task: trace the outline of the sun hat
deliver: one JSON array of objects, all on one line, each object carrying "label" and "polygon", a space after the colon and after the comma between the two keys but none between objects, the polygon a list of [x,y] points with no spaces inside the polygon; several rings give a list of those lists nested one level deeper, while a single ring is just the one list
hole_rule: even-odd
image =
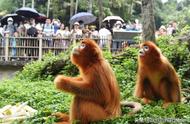
[{"label": "sun hat", "polygon": [[10,17],[7,19],[7,23],[9,21],[13,21],[13,19],[14,18]]},{"label": "sun hat", "polygon": [[79,22],[75,22],[74,25],[80,25]]}]

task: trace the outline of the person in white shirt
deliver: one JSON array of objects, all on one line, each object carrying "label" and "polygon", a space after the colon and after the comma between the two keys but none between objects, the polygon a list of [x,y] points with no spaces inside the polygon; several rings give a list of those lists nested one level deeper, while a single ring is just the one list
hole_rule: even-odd
[{"label": "person in white shirt", "polygon": [[56,35],[56,36],[61,38],[61,43],[60,41],[61,45],[61,46],[66,47],[68,47],[70,39],[70,36],[71,34],[68,27],[64,27],[66,26],[62,23],[59,30],[57,30]]},{"label": "person in white shirt", "polygon": [[53,36],[54,34],[54,27],[51,23],[51,19],[46,19],[46,23],[44,24],[43,31],[44,36],[49,37]]},{"label": "person in white shirt", "polygon": [[1,26],[1,22],[0,24],[0,37],[1,37],[5,36],[3,34],[3,27]]},{"label": "person in white shirt", "polygon": [[43,33],[42,31],[43,36],[47,37],[51,37],[49,38],[47,38],[47,46],[52,47],[53,45],[53,40],[50,38],[54,36],[54,27],[51,23],[51,19],[46,19],[46,22],[43,27]]},{"label": "person in white shirt", "polygon": [[100,40],[99,45],[102,49],[103,48],[107,46],[110,47],[111,43],[112,36],[110,31],[108,29],[107,30],[105,25],[104,25],[101,26],[103,27],[99,30],[99,34]]},{"label": "person in white shirt", "polygon": [[167,30],[167,35],[172,35],[172,34],[174,27],[173,29],[172,24],[168,24],[168,26],[166,30]]}]

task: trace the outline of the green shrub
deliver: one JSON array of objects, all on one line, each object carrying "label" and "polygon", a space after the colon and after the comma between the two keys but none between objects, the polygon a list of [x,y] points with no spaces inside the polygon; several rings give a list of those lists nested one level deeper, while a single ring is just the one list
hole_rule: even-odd
[{"label": "green shrub", "polygon": [[190,79],[189,74],[190,76],[190,52],[187,47],[187,43],[185,42],[182,43],[178,41],[177,42],[175,38],[166,36],[167,37],[163,37],[159,38],[157,42],[159,47],[161,48],[161,50],[163,53],[169,60],[171,62],[178,73],[182,81],[182,86],[190,86],[189,82],[185,80],[189,80]]}]

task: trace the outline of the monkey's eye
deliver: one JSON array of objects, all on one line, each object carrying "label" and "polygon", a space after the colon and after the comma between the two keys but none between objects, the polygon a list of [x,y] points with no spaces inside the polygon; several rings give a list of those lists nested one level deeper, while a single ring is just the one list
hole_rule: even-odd
[{"label": "monkey's eye", "polygon": [[83,43],[80,45],[80,49],[84,49],[86,46],[87,45]]},{"label": "monkey's eye", "polygon": [[149,49],[149,47],[147,46],[145,46],[143,47],[144,51],[148,51]]}]

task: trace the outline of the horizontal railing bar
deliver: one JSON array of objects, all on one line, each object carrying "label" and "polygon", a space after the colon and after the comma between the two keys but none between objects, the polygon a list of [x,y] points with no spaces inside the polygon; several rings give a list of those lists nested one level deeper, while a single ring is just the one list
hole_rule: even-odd
[{"label": "horizontal railing bar", "polygon": [[7,57],[19,58],[25,58],[29,57],[29,58],[33,57],[34,58],[38,58],[40,56],[9,56]]},{"label": "horizontal railing bar", "polygon": [[[70,40],[72,39],[81,40],[86,38],[76,38],[68,37],[70,38],[58,37],[54,36],[56,37],[51,36],[53,37],[40,36],[42,37],[3,37],[5,38],[9,38],[9,39],[13,38],[18,39],[43,39],[44,40],[51,39],[55,40],[53,39],[58,40]],[[109,38],[99,37],[97,38],[90,38],[96,40],[101,40],[99,39],[104,40],[108,39]],[[3,38],[2,37],[2,39],[3,39]]]}]

